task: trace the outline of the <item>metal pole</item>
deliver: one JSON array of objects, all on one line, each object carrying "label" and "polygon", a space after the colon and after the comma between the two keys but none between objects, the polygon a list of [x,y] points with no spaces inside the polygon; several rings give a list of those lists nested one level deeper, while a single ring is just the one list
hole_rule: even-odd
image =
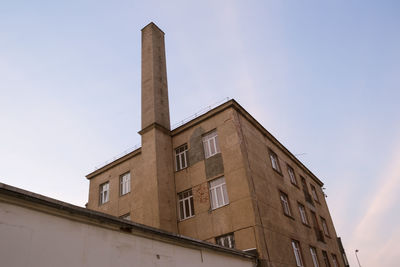
[{"label": "metal pole", "polygon": [[356,248],[355,253],[359,267],[361,267],[359,259],[357,254],[359,250],[357,249]]}]

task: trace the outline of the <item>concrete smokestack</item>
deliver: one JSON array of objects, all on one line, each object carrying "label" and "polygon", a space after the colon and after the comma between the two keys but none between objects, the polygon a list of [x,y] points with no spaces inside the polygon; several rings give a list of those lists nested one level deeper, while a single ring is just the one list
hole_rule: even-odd
[{"label": "concrete smokestack", "polygon": [[169,109],[168,92],[167,77],[165,52],[164,33],[159,28],[152,22],[142,29],[142,109],[142,130],[153,124],[160,126],[170,131],[170,122]]},{"label": "concrete smokestack", "polygon": [[174,170],[172,140],[170,133],[170,124],[167,81],[166,64],[164,41],[164,34],[153,22],[142,29],[142,130],[139,132],[142,137],[142,147],[141,149],[143,170],[141,184],[141,189],[146,196],[146,201],[139,200],[136,204],[140,206],[142,214],[136,214],[142,218],[141,222],[154,227],[177,233],[177,222],[175,196]]}]

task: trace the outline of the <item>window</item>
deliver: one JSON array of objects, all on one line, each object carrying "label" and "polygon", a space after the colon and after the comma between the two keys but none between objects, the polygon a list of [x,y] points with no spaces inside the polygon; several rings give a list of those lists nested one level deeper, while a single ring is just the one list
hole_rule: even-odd
[{"label": "window", "polygon": [[208,158],[220,152],[218,141],[218,136],[216,131],[215,130],[202,137],[204,138],[203,139],[203,144],[204,148],[205,158]]},{"label": "window", "polygon": [[120,218],[126,220],[131,220],[130,213],[126,213],[128,214],[125,214],[119,217]]},{"label": "window", "polygon": [[188,148],[187,144],[185,144],[175,149],[176,165],[176,171],[183,170],[181,169],[187,168],[188,164],[187,163],[187,152]]},{"label": "window", "polygon": [[216,238],[216,242],[218,245],[230,248],[235,248],[235,245],[234,234],[232,233],[221,236],[217,237]]},{"label": "window", "polygon": [[269,153],[272,166],[273,169],[280,173],[281,173],[281,171],[277,155],[272,151],[270,149]]},{"label": "window", "polygon": [[100,204],[103,204],[109,201],[109,182],[107,182],[100,185]]},{"label": "window", "polygon": [[121,196],[126,194],[130,192],[131,179],[130,172],[129,172],[120,176],[120,194]]},{"label": "window", "polygon": [[291,214],[288,198],[286,194],[282,192],[280,192],[280,197],[283,209],[285,215],[291,216]]},{"label": "window", "polygon": [[216,179],[209,182],[210,192],[211,209],[215,209],[225,205],[229,204],[229,201],[226,186],[225,179],[226,178],[223,177]]},{"label": "window", "polygon": [[335,267],[339,267],[338,261],[336,255],[334,254],[332,254],[332,258],[333,266]]},{"label": "window", "polygon": [[291,183],[297,186],[297,182],[293,168],[288,165],[287,167],[289,176]]},{"label": "window", "polygon": [[310,252],[311,254],[314,267],[319,267],[319,263],[316,250],[314,247],[310,247]]},{"label": "window", "polygon": [[310,187],[311,187],[312,195],[315,201],[319,202],[318,196],[317,193],[315,186],[311,184]]},{"label": "window", "polygon": [[296,262],[296,266],[299,267],[303,267],[303,262],[300,249],[299,242],[295,240],[292,240],[292,247],[293,249]]},{"label": "window", "polygon": [[194,216],[194,207],[193,200],[192,189],[188,189],[190,190],[187,190],[178,194],[178,199],[179,210],[180,220],[183,220]]},{"label": "window", "polygon": [[302,223],[306,224],[304,225],[309,225],[309,224],[306,212],[304,205],[303,205],[299,203],[298,202],[299,211]]},{"label": "window", "polygon": [[330,267],[330,264],[327,253],[326,251],[322,251],[323,259],[326,267]]},{"label": "window", "polygon": [[328,227],[326,221],[323,217],[319,217],[321,218],[322,226],[323,230],[325,235],[330,236],[329,234]]}]

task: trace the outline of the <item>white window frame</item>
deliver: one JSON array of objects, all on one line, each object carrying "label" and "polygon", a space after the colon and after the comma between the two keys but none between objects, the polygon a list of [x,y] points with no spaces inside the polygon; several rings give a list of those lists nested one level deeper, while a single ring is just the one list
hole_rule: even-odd
[{"label": "white window frame", "polygon": [[205,156],[206,159],[210,157],[219,153],[220,153],[219,143],[218,140],[218,136],[216,130],[213,131],[203,136],[202,141],[203,141],[203,145]]},{"label": "white window frame", "polygon": [[310,246],[310,251],[312,258],[312,262],[313,260],[314,267],[319,267],[319,263],[317,253],[315,248]]},{"label": "white window frame", "polygon": [[292,184],[297,185],[297,181],[295,175],[294,169],[290,166],[289,165],[287,166],[288,172],[288,173],[290,180]]},{"label": "white window frame", "polygon": [[283,210],[285,215],[291,216],[290,204],[289,203],[288,197],[285,193],[281,192],[280,193],[280,199],[282,204]]},{"label": "white window frame", "polygon": [[299,211],[302,222],[306,225],[309,225],[307,214],[305,208],[305,206],[300,203],[298,203]]},{"label": "white window frame", "polygon": [[214,238],[216,239],[216,243],[221,246],[229,248],[235,248],[235,244],[234,233],[229,233],[231,234],[228,234]]},{"label": "white window frame", "polygon": [[184,144],[175,149],[175,159],[176,171],[178,171],[187,168],[188,166],[187,156],[188,146],[187,144]]},{"label": "white window frame", "polygon": [[319,202],[318,196],[316,191],[316,187],[314,185],[310,184],[311,189],[312,193],[312,195],[315,201],[318,202]]},{"label": "white window frame", "polygon": [[229,200],[226,185],[225,179],[224,177],[220,177],[211,181],[209,181],[209,187],[210,197],[211,209],[213,210],[226,205],[229,204]]},{"label": "white window frame", "polygon": [[281,173],[281,171],[278,158],[276,153],[271,150],[270,149],[269,154],[271,162],[272,168],[278,172]]},{"label": "white window frame", "polygon": [[298,241],[294,240],[292,240],[292,246],[295,258],[296,264],[297,267],[303,267],[303,262],[301,254],[300,246]]},{"label": "white window frame", "polygon": [[131,190],[131,176],[130,172],[127,172],[120,176],[120,196],[122,196],[128,194]]},{"label": "white window frame", "polygon": [[329,237],[330,236],[327,224],[325,218],[321,217],[319,218],[321,218],[321,222],[323,230],[325,235]]},{"label": "white window frame", "polygon": [[107,203],[109,200],[109,181],[106,182],[100,185],[100,189],[99,198],[100,205],[103,204]]},{"label": "white window frame", "polygon": [[179,216],[181,221],[192,217],[195,215],[193,198],[192,189],[189,189],[182,192],[178,193],[178,204]]}]

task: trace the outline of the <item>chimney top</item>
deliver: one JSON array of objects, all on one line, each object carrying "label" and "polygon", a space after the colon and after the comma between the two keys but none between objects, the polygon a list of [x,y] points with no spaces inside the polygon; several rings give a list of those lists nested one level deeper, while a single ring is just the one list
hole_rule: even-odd
[{"label": "chimney top", "polygon": [[148,27],[152,27],[159,30],[161,33],[165,35],[165,33],[153,22],[151,22],[148,24],[144,27],[143,27],[141,31],[145,30],[144,29]]}]

